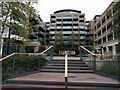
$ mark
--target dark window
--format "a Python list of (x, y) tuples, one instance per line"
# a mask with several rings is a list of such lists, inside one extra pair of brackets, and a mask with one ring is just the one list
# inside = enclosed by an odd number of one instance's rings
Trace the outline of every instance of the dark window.
[(113, 40), (113, 36), (114, 35), (110, 34), (108, 36), (108, 41)]
[(106, 41), (106, 37), (103, 38), (103, 43), (107, 42)]
[(55, 18), (55, 16), (51, 16), (51, 18)]
[(106, 28), (105, 26), (102, 30), (102, 33), (106, 32)]

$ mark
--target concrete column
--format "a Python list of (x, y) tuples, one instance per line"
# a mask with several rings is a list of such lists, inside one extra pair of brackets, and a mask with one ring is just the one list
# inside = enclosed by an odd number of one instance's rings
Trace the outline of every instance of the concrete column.
[(105, 26), (106, 28), (106, 32), (107, 30), (107, 25)]
[(111, 13), (113, 17), (113, 9), (111, 9)]
[(0, 43), (1, 41), (0, 46), (0, 58), (2, 56), (3, 44), (3, 40), (4, 39), (0, 38)]
[(107, 16), (105, 16), (105, 21), (107, 21)]
[(100, 30), (101, 32), (102, 35), (102, 29)]
[(107, 45), (106, 50), (109, 54), (109, 49)]
[(102, 49), (102, 55), (104, 52), (103, 47)]
[(116, 53), (116, 46), (114, 44), (112, 47), (113, 55), (117, 54)]
[(101, 27), (102, 25), (102, 21), (100, 21)]
[(101, 44), (103, 44), (103, 38), (101, 38)]
[(108, 36), (106, 36), (106, 42), (108, 42)]

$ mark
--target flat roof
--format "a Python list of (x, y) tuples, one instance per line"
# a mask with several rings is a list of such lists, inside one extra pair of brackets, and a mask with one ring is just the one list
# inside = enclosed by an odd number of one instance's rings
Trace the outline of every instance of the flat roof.
[(58, 13), (63, 12), (70, 11), (78, 13), (80, 13), (82, 12), (78, 10), (68, 9), (62, 9), (64, 10), (59, 10), (54, 12), (54, 13)]

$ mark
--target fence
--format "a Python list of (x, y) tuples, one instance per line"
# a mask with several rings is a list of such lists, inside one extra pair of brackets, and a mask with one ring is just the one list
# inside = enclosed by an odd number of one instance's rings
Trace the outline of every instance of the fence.
[(46, 45), (36, 46), (29, 46), (31, 45), (27, 46), (14, 44), (7, 45), (3, 44), (2, 49), (2, 57), (6, 56), (12, 53), (16, 53), (14, 52), (19, 53), (39, 53), (45, 50), (46, 49)]
[(119, 69), (120, 63), (120, 54), (113, 55), (111, 54), (103, 54), (101, 59), (101, 54), (95, 54), (91, 52), (87, 49), (82, 46), (80, 49), (80, 58), (84, 60), (89, 67), (96, 72), (110, 76), (115, 76), (113, 77), (119, 78), (120, 76), (120, 67)]
[(5, 57), (0, 59), (0, 62), (2, 62), (2, 78), (4, 81), (7, 77), (8, 78), (12, 76), (15, 76), (21, 74), (23, 74), (35, 71), (40, 71), (43, 66), (50, 60), (52, 60), (53, 54), (53, 46), (51, 46), (49, 47), (40, 53), (16, 53), (18, 52), (14, 53), (13, 53)]

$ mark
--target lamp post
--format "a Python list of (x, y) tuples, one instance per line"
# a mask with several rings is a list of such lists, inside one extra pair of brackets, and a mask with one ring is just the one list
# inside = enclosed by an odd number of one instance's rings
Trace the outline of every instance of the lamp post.
[(101, 56), (101, 60), (103, 60), (102, 54), (102, 50), (103, 46), (100, 46)]

